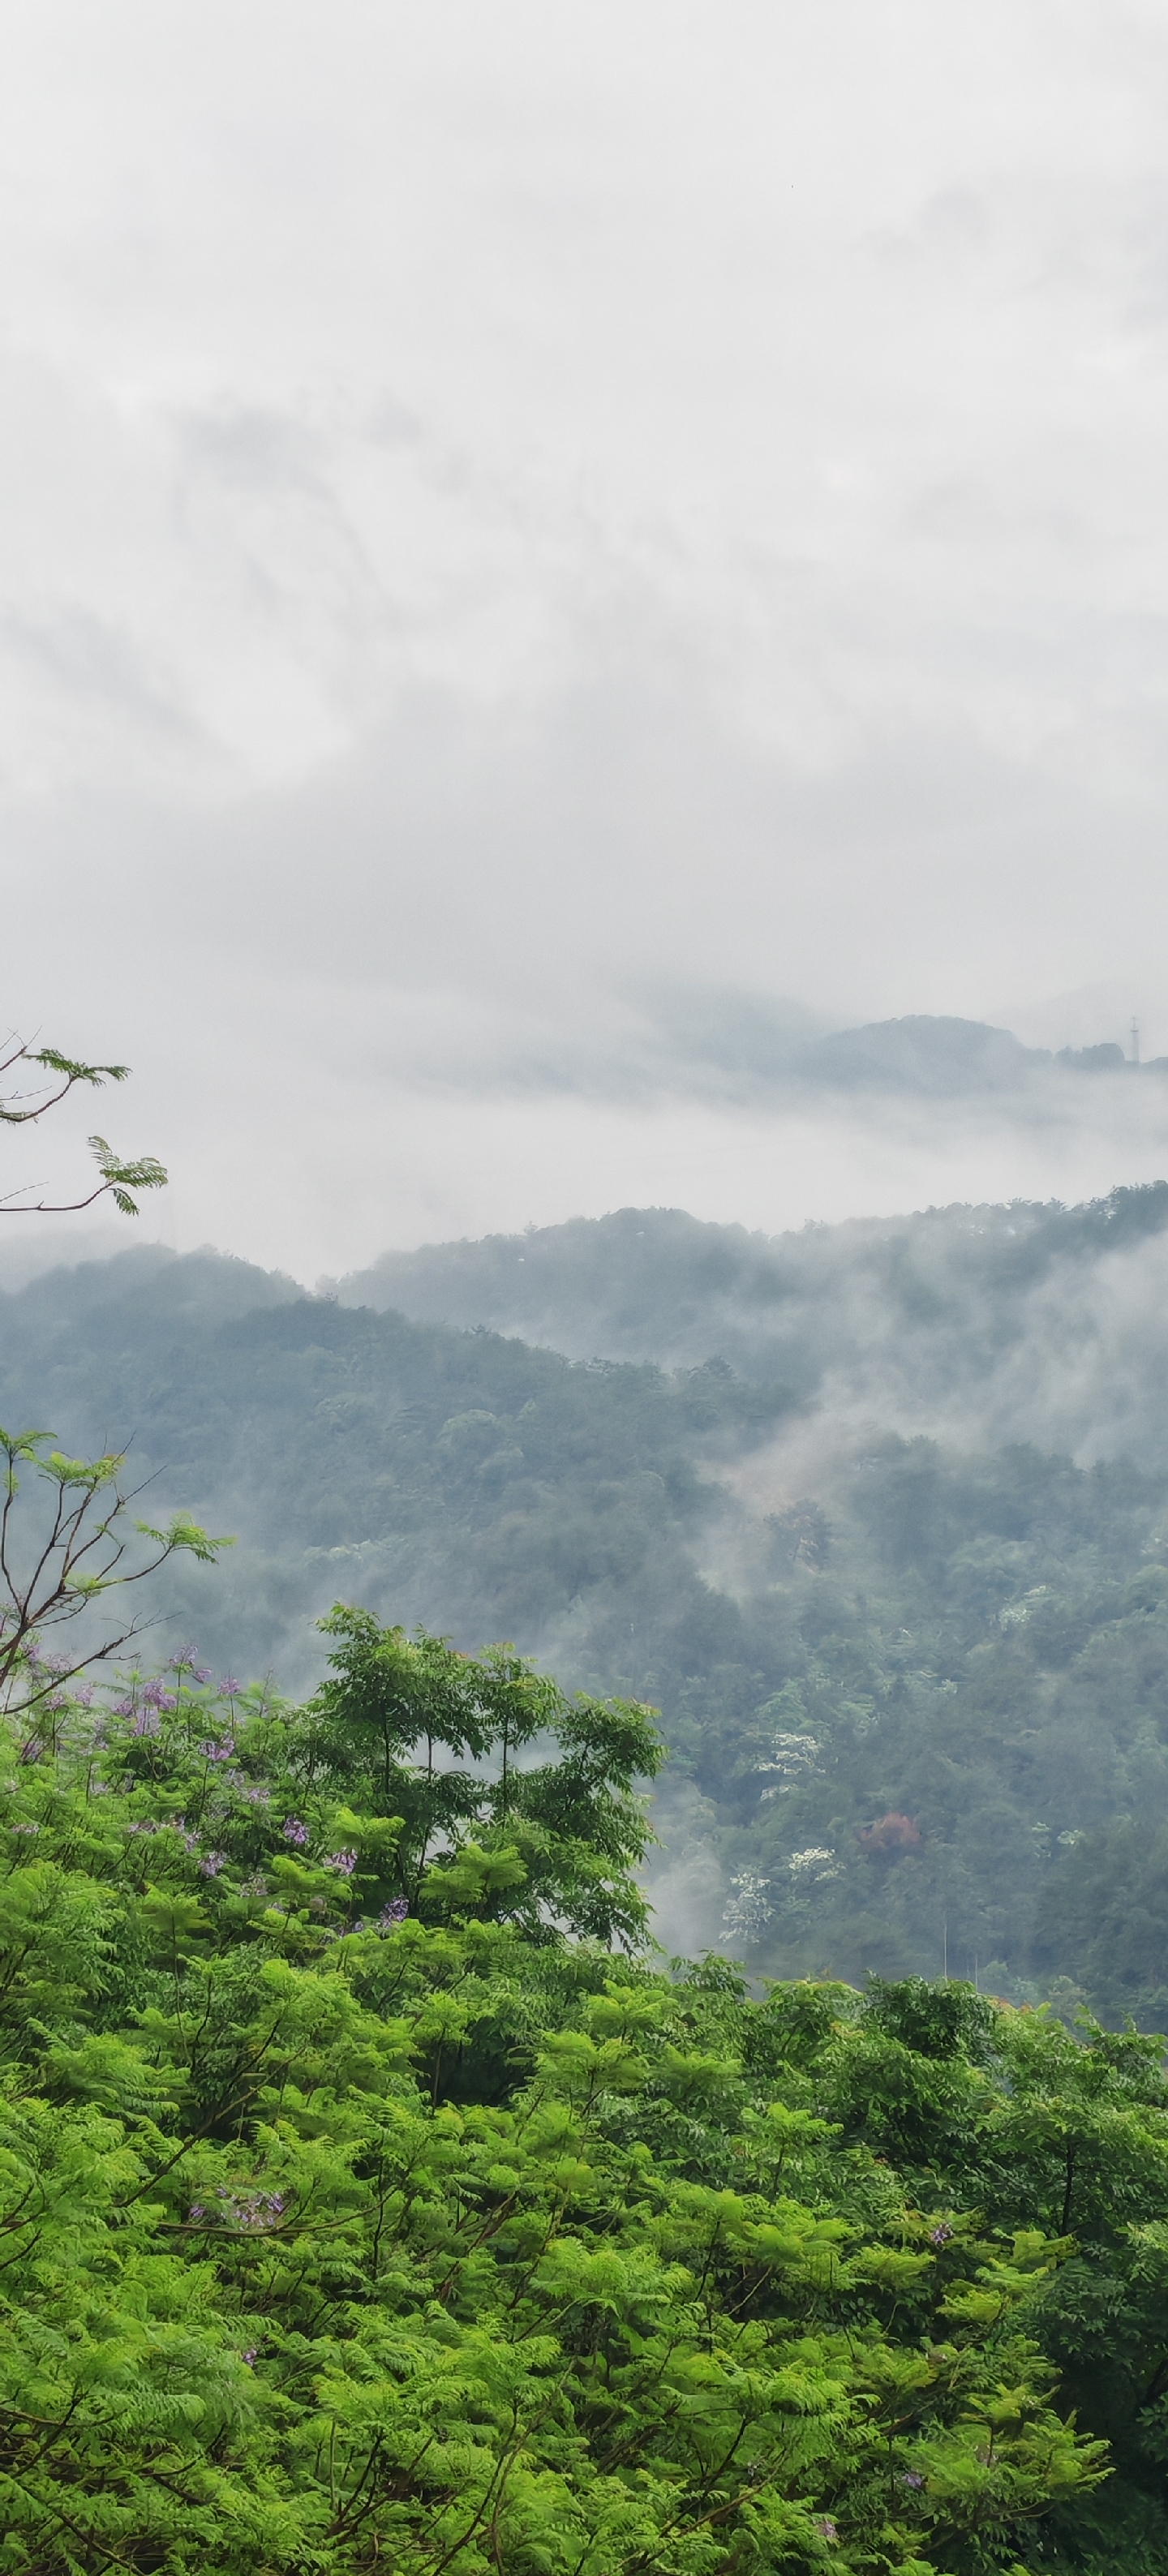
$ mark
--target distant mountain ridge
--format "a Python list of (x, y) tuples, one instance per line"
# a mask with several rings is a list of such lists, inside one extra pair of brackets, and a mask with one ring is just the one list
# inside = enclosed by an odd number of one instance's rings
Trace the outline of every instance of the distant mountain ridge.
[(1159, 1061), (1145, 1067), (1128, 1066), (1121, 1046), (1108, 1044), (1056, 1052), (1027, 1046), (1006, 1029), (957, 1017), (915, 1015), (841, 1031), (800, 1049), (794, 1067), (805, 1080), (831, 1087), (900, 1090), (933, 1097), (955, 1097), (1011, 1090), (1053, 1070), (1095, 1074), (1160, 1070)]
[(816, 1034), (794, 1027), (788, 1015), (744, 994), (716, 1008), (698, 996), (685, 1011), (675, 1007), (656, 1020), (654, 1038), (640, 1072), (667, 1072), (699, 1091), (713, 1086), (723, 1096), (805, 1099), (858, 1094), (950, 1101), (983, 1099), (1033, 1101), (1037, 1094), (1074, 1077), (1158, 1076), (1168, 1070), (1168, 1058), (1130, 1064), (1121, 1045), (1114, 1042), (1058, 1049), (1027, 1045), (1005, 1027), (950, 1015), (917, 1014)]
[(116, 1354), (138, 1387), (147, 1364), (170, 1370), (209, 1331), (300, 1302), (326, 1317), (329, 1306), (397, 1313), (423, 1327), (493, 1333), (577, 1361), (692, 1370), (715, 1360), (758, 1389), (781, 1384), (810, 1418), (835, 1424), (866, 1422), (991, 1446), (1022, 1438), (1081, 1459), (1126, 1454), (1153, 1472), (1168, 1470), (1168, 1182), (1155, 1182), (1082, 1204), (949, 1205), (895, 1218), (812, 1226), (775, 1237), (697, 1219), (679, 1208), (626, 1208), (598, 1218), (392, 1254), (307, 1300), (294, 1280), (207, 1250), (186, 1257), (148, 1246), (47, 1274), (0, 1300), (0, 1380), (12, 1368), (36, 1398), (34, 1413), (64, 1435), (92, 1418), (93, 1437), (123, 1436), (122, 1422), (93, 1418), (97, 1365)]
[(732, 1104), (806, 1107), (925, 1101), (982, 1103), (1029, 1117), (1037, 1106), (1070, 1105), (1067, 1088), (1085, 1076), (1139, 1086), (1150, 1074), (1153, 1088), (1168, 1066), (1168, 1059), (1131, 1065), (1117, 1042), (1059, 1048), (1026, 1044), (1008, 1028), (952, 1015), (917, 1014), (834, 1030), (789, 1003), (754, 992), (703, 989), (625, 995), (612, 1016), (566, 1015), (533, 1026), (498, 1029), (477, 1059), (469, 1034), (457, 1070), (445, 1058), (428, 1073), (484, 1082), (496, 1089), (628, 1100), (665, 1096)]
[(578, 1358), (694, 1366), (716, 1356), (758, 1383), (781, 1379), (805, 1402), (839, 1413), (994, 1442), (1024, 1437), (1079, 1456), (1127, 1452), (1150, 1465), (1168, 1464), (1168, 1183), (1156, 1182), (1081, 1205), (950, 1206), (890, 1220), (855, 1220), (771, 1238), (667, 1209), (625, 1209), (603, 1218), (390, 1255), (335, 1288), (342, 1305), (398, 1309), (416, 1320), (498, 1332)]

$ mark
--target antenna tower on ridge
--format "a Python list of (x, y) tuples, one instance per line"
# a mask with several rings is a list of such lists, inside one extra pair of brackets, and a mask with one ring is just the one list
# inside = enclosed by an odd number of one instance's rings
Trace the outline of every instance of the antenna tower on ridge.
[(1140, 1035), (1137, 1021), (1133, 1014), (1130, 1030), (1131, 1047), (1129, 1060), (1132, 1065), (1138, 1067), (1140, 1063)]

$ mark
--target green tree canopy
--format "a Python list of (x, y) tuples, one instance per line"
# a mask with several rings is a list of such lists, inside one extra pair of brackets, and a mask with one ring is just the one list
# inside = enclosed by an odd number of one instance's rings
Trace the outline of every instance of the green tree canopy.
[[(2, 2576), (94, 2576), (107, 2567), (232, 2576), (752, 2576), (787, 2569), (1019, 2576), (1019, 2570), (1147, 2571), (1164, 2563), (1160, 2325), (1168, 2099), (1156, 2048), (924, 1986), (778, 1986), (758, 2000), (724, 1959), (673, 1970), (571, 1928), (587, 1816), (619, 1943), (640, 1901), (627, 1864), (645, 1838), (633, 1783), (655, 1751), (647, 1714), (567, 1699), (504, 1651), (477, 1659), (336, 1613), (332, 1677), (302, 1711), (205, 1673), (188, 1651), (98, 1706), (59, 1691), (0, 1758), (0, 2562)], [(1088, 2369), (1108, 2315), (1111, 2456), (1090, 2413)], [(1067, 2140), (1084, 2181), (1063, 2231)], [(1059, 2374), (1084, 2387), (1076, 2425)]]
[(648, 1910), (631, 1877), (652, 1838), (638, 1784), (652, 1781), (665, 1753), (650, 1711), (633, 1703), (569, 1697), (506, 1646), (472, 1659), (424, 1632), (410, 1639), (400, 1627), (383, 1627), (368, 1610), (339, 1606), (321, 1624), (333, 1643), (330, 1675), (312, 1704), (314, 1757), (322, 1779), (358, 1790), (373, 1811), (399, 1819), (394, 1886), (412, 1905), (445, 1903), (445, 1888), (468, 1884), (467, 1871), (483, 1869), (493, 1916), (521, 1923), (529, 1938), (543, 1938), (556, 1927), (628, 1947), (644, 1942)]

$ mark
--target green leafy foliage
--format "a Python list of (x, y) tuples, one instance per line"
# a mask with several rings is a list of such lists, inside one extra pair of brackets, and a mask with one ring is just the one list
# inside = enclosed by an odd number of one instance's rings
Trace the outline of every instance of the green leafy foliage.
[(56, 1081), (36, 1087), (30, 1095), (11, 1092), (0, 1100), (0, 1121), (15, 1125), (34, 1123), (59, 1104), (75, 1086), (102, 1087), (106, 1081), (121, 1082), (128, 1078), (129, 1067), (119, 1064), (94, 1064), (70, 1058), (54, 1047), (36, 1048), (14, 1041), (0, 1063), (0, 1075), (7, 1074), (15, 1065), (24, 1064), (49, 1072)]
[[(63, 1103), (76, 1088), (101, 1088), (108, 1080), (119, 1084), (128, 1077), (129, 1068), (121, 1064), (98, 1064), (72, 1058), (53, 1047), (33, 1048), (28, 1042), (10, 1037), (5, 1052), (0, 1052), (0, 1082), (18, 1066), (49, 1076), (30, 1089), (0, 1093), (0, 1122), (12, 1126), (34, 1125)], [(92, 1135), (88, 1141), (100, 1174), (97, 1185), (77, 1200), (61, 1203), (33, 1200), (26, 1189), (0, 1196), (0, 1213), (73, 1213), (89, 1207), (105, 1196), (111, 1196), (120, 1213), (133, 1217), (139, 1213), (135, 1192), (166, 1186), (168, 1176), (162, 1164), (151, 1155), (125, 1159), (100, 1135)]]
[[(1163, 2564), (1158, 2333), (1168, 2101), (1156, 2047), (921, 1984), (776, 1986), (759, 2002), (724, 1960), (664, 1971), (590, 1934), (589, 1909), (604, 1887), (618, 1938), (638, 1922), (630, 1869), (647, 1841), (638, 1788), (659, 1754), (646, 1711), (570, 1699), (504, 1649), (480, 1658), (337, 1611), (329, 1680), (301, 1710), (229, 1680), (215, 1690), (188, 1650), (102, 1707), (56, 1691), (0, 1761), (0, 2561), (3, 2576), (93, 2576), (108, 2566), (225, 2576), (344, 2576), (383, 2567), (423, 2576), (730, 2576), (772, 2570), (1107, 2571)], [(1115, 2475), (1086, 2385), (1076, 2422), (1060, 2372), (1086, 2382), (1101, 2317), (1112, 2319), (1106, 2405), (1125, 2452)]]
[[(444, 1902), (474, 1895), (495, 1914), (518, 1920), (532, 1939), (560, 1926), (605, 1942), (642, 1943), (648, 1930), (648, 1908), (629, 1878), (651, 1839), (635, 1780), (653, 1780), (664, 1754), (649, 1711), (627, 1703), (568, 1698), (505, 1647), (474, 1661), (425, 1633), (411, 1640), (401, 1628), (383, 1629), (367, 1610), (338, 1608), (321, 1624), (333, 1640), (332, 1675), (317, 1694), (314, 1754), (322, 1777), (358, 1788), (365, 1806), (397, 1818), (396, 1885), (414, 1907), (438, 1877)], [(531, 1759), (531, 1749), (554, 1737), (560, 1760)], [(409, 1759), (420, 1739), (426, 1748), (424, 1769)], [(470, 1756), (475, 1769), (455, 1768)]]
[(85, 1205), (108, 1191), (122, 1215), (136, 1216), (139, 1212), (134, 1193), (167, 1185), (166, 1169), (155, 1157), (147, 1155), (129, 1159), (119, 1156), (104, 1137), (94, 1134), (88, 1141), (100, 1175), (100, 1187)]

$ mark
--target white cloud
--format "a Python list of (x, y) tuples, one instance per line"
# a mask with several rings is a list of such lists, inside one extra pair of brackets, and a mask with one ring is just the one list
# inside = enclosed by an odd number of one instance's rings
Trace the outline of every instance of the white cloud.
[(998, 1015), (1000, 998), (1105, 985), (1154, 1024), (1168, 953), (1162, 825), (1168, 690), (1168, 512), (1162, 468), (1168, 305), (1168, 27), (1152, 5), (898, 0), (618, 6), (616, 1), (304, 5), (45, 0), (9, 31), (0, 101), (0, 221), (10, 248), (0, 329), (0, 796), (9, 867), (7, 1016), (136, 1062), (135, 1128), (176, 1166), (170, 1225), (299, 1267), (341, 1270), (392, 1240), (652, 1197), (768, 1223), (908, 1197), (1100, 1186), (1159, 1166), (1158, 1125), (908, 1132), (758, 1123), (740, 1106), (616, 1098), (650, 997), (676, 1021), (743, 991), (841, 1021), (919, 1009)]

